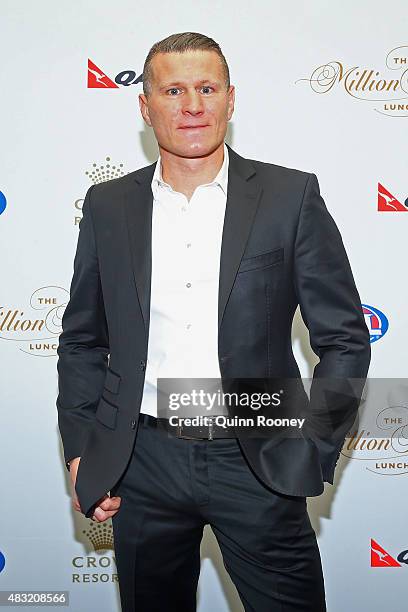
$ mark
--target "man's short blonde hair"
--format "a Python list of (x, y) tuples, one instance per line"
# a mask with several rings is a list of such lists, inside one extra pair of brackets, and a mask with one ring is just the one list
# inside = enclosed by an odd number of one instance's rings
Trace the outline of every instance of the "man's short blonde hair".
[(181, 53), (192, 50), (204, 50), (216, 52), (219, 57), (223, 67), (225, 84), (227, 89), (230, 87), (230, 77), (228, 65), (219, 45), (211, 38), (199, 33), (193, 32), (184, 32), (170, 35), (164, 39), (155, 43), (151, 48), (145, 60), (143, 71), (143, 93), (147, 96), (152, 92), (152, 68), (151, 64), (153, 57), (159, 53)]

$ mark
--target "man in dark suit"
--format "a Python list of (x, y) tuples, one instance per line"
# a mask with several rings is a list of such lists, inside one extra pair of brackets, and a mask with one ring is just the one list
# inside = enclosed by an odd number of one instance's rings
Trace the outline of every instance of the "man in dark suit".
[[(66, 464), (70, 470), (74, 508), (99, 522), (112, 517), (122, 606), (123, 612), (195, 611), (202, 526), (210, 524), (218, 540), (226, 567), (248, 612), (325, 611), (324, 584), (317, 541), (307, 513), (306, 497), (322, 494), (324, 481), (331, 482), (347, 429), (354, 419), (370, 360), (369, 337), (349, 262), (338, 230), (321, 197), (315, 174), (243, 158), (224, 142), (227, 124), (233, 114), (235, 90), (230, 84), (228, 66), (217, 42), (200, 34), (188, 32), (171, 36), (153, 46), (145, 61), (140, 108), (145, 122), (153, 128), (161, 153), (158, 161), (120, 178), (90, 187), (85, 197), (69, 301), (65, 311), (58, 351), (59, 392), (57, 406)], [(223, 380), (299, 380), (300, 373), (291, 348), (291, 324), (298, 304), (310, 334), (311, 345), (320, 360), (315, 369), (309, 402), (300, 394), (306, 422), (300, 437), (253, 437), (209, 424), (198, 429), (181, 427), (170, 436), (156, 410), (157, 377), (219, 377)]]

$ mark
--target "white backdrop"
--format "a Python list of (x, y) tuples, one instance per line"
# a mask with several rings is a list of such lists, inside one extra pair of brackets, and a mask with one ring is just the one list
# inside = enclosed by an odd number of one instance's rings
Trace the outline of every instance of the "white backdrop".
[[(158, 152), (152, 131), (142, 123), (137, 97), (143, 85), (87, 87), (88, 59), (112, 80), (122, 71), (133, 71), (138, 78), (150, 45), (174, 32), (197, 31), (213, 37), (221, 46), (230, 67), (231, 81), (236, 87), (236, 106), (226, 140), (240, 155), (317, 173), (323, 198), (340, 228), (373, 337), (370, 377), (404, 377), (406, 370), (406, 245), (408, 226), (406, 201), (408, 102), (408, 8), (405, 0), (395, 0), (389, 8), (377, 0), (326, 2), (231, 1), (198, 3), (184, 1), (135, 4), (129, 0), (11, 2), (4, 0), (0, 4), (1, 106), (0, 224), (2, 275), (0, 302), (1, 465), (0, 590), (70, 590), (70, 609), (79, 612), (120, 610), (110, 525), (93, 523), (71, 510), (68, 481), (57, 426), (56, 348), (63, 309), (67, 299), (83, 197), (96, 172), (127, 173), (156, 160)], [(373, 554), (374, 562), (389, 566), (408, 545), (405, 504), (408, 465), (391, 463), (404, 457), (403, 451), (374, 454), (356, 447), (339, 461), (334, 488), (327, 484), (323, 496), (309, 499), (309, 512), (319, 540), (327, 591), (328, 612), (403, 610), (408, 567), (400, 558), (399, 567), (370, 567), (370, 538), (392, 556)], [(222, 560), (211, 532), (207, 531), (202, 546), (202, 569), (199, 587), (199, 612), (243, 610), (235, 590), (223, 568)], [(307, 331), (297, 313), (293, 330), (295, 354), (304, 376), (310, 376), (317, 359), (309, 348)], [(400, 203), (389, 197), (378, 197), (378, 182)], [(378, 211), (378, 204), (402, 210)]]

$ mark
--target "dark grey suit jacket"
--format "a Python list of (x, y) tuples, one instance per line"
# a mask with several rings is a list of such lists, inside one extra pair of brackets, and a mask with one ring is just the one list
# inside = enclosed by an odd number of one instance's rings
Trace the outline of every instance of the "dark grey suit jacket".
[[(332, 483), (334, 471), (345, 436), (357, 410), (362, 388), (348, 385), (349, 378), (364, 382), (370, 362), (369, 333), (363, 317), (360, 299), (339, 231), (321, 196), (315, 174), (244, 158), (229, 147), (228, 191), (220, 261), (218, 355), (222, 379), (283, 377), (299, 379), (300, 372), (292, 351), (291, 336), (292, 320), (298, 304), (309, 331), (311, 347), (320, 360), (315, 369), (308, 412), (307, 429), (300, 439), (240, 438), (241, 447), (249, 463), (264, 483), (280, 492), (297, 496), (318, 496), (323, 490), (323, 480)], [(112, 494), (131, 457), (142, 396), (147, 356), (150, 306), (152, 193), (151, 182), (156, 162), (123, 177), (90, 187), (85, 198), (68, 304), (64, 313), (58, 351), (59, 394), (57, 399), (58, 421), (66, 462), (77, 456), (82, 457), (75, 484), (83, 514), (92, 516), (94, 504), (110, 490)], [(328, 396), (318, 386), (326, 377), (340, 386)], [(327, 420), (327, 397), (331, 398), (333, 413)]]

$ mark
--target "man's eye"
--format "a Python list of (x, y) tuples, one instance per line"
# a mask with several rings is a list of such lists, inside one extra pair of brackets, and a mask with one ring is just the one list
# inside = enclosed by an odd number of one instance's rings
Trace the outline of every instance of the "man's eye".
[[(168, 92), (171, 96), (178, 95), (173, 93), (176, 92), (180, 90), (180, 88), (175, 87), (167, 90), (167, 94)], [(202, 88), (201, 88), (205, 94), (210, 93), (210, 90), (213, 90), (213, 88), (209, 86), (202, 86)]]

